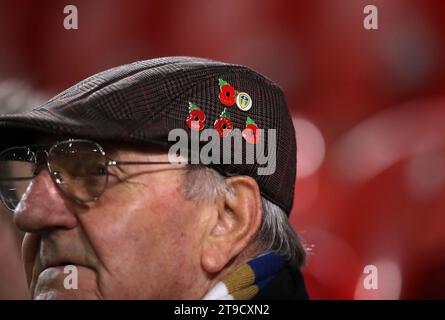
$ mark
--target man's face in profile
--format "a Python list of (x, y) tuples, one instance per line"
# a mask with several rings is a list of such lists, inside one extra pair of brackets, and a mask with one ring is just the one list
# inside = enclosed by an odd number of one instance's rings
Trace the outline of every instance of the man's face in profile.
[[(75, 299), (124, 298), (151, 299), (200, 298), (208, 287), (205, 277), (199, 277), (202, 248), (201, 236), (205, 220), (201, 212), (209, 209), (203, 204), (197, 205), (184, 196), (183, 187), (185, 166), (167, 164), (116, 167), (110, 168), (108, 187), (97, 201), (80, 204), (68, 198), (52, 180), (47, 170), (41, 171), (30, 186), (15, 213), (15, 224), (26, 233), (22, 250), (28, 282), (33, 299)], [(112, 158), (130, 161), (169, 161), (166, 153), (119, 148)], [(76, 266), (78, 278), (77, 289), (65, 289), (64, 281), (68, 275), (63, 271), (66, 265)]]

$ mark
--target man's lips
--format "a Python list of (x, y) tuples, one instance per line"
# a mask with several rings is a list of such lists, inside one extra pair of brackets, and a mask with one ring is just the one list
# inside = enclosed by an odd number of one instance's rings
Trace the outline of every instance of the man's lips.
[(92, 269), (92, 266), (78, 259), (69, 258), (57, 257), (56, 258), (46, 259), (42, 259), (41, 268), (40, 272), (41, 272), (49, 268), (61, 267), (65, 267), (66, 266), (71, 265), (79, 267), (84, 267)]
[(69, 241), (55, 237), (46, 237), (40, 243), (39, 248), (36, 254), (35, 266), (38, 272), (41, 272), (47, 268), (62, 267), (70, 265), (92, 269), (94, 265), (94, 261), (82, 246), (77, 242)]

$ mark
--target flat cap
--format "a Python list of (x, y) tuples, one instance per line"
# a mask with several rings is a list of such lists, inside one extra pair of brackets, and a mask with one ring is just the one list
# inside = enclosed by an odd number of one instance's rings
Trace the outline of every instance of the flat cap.
[[(293, 123), (287, 108), (283, 92), (280, 87), (265, 77), (245, 66), (225, 63), (201, 58), (187, 57), (165, 57), (131, 63), (96, 74), (67, 89), (40, 106), (27, 113), (0, 116), (0, 132), (3, 145), (11, 144), (13, 137), (22, 137), (27, 142), (35, 131), (74, 138), (87, 138), (102, 141), (129, 142), (142, 145), (171, 146), (175, 143), (167, 139), (171, 129), (183, 129), (190, 133), (204, 129), (212, 129), (223, 135), (222, 129), (274, 129), (276, 133), (276, 169), (268, 174), (258, 174), (259, 163), (213, 163), (208, 165), (225, 175), (245, 175), (253, 177), (257, 182), (263, 196), (280, 207), (289, 215), (293, 204), (296, 167), (296, 144)], [(244, 145), (250, 139), (245, 137)]]

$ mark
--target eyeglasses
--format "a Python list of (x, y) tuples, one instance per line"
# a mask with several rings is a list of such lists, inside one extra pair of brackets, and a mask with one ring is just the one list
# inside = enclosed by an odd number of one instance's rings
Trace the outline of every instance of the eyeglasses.
[(49, 148), (43, 145), (39, 145), (9, 148), (0, 153), (0, 197), (4, 205), (9, 209), (14, 211), (35, 177), (46, 167), (55, 184), (69, 197), (79, 203), (84, 203), (98, 200), (106, 188), (109, 178), (108, 167), (126, 165), (172, 164), (171, 162), (153, 161), (120, 161), (109, 159), (101, 146), (97, 143), (89, 140), (71, 139), (59, 142)]

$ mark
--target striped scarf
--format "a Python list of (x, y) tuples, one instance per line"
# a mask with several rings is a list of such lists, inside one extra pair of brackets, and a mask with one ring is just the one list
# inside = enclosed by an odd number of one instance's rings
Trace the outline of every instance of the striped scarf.
[(278, 272), (285, 266), (285, 262), (283, 258), (273, 253), (266, 253), (255, 258), (240, 266), (219, 282), (202, 298), (205, 300), (247, 300), (251, 299), (263, 288), (270, 283)]

